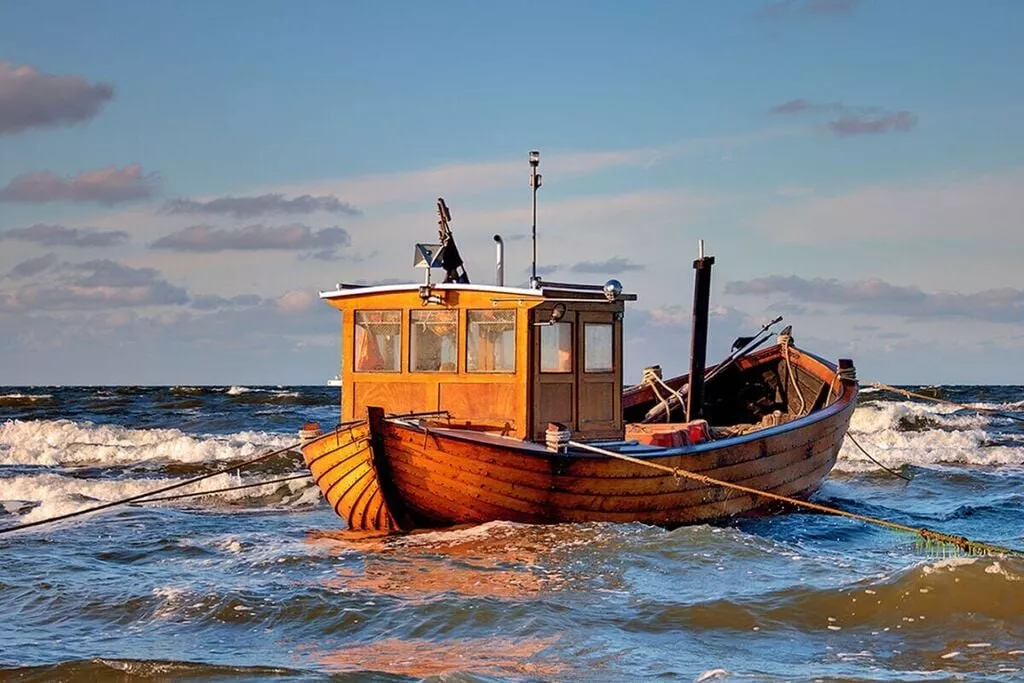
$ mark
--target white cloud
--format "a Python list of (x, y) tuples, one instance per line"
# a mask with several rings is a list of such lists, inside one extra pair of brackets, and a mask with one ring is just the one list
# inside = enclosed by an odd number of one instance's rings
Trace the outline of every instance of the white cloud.
[(844, 193), (792, 201), (769, 208), (754, 219), (753, 224), (767, 235), (782, 242), (809, 245), (861, 242), (892, 243), (908, 243), (922, 238), (983, 239), (1005, 243), (1024, 244), (1024, 191), (1024, 167), (1006, 171), (963, 178), (945, 178), (898, 184), (865, 186)]

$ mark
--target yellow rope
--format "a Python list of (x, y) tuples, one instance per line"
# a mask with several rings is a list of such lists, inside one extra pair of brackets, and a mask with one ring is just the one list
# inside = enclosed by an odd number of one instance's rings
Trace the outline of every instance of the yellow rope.
[(574, 441), (569, 441), (569, 445), (574, 447), (639, 465), (663, 471), (677, 478), (685, 478), (705, 484), (739, 491), (832, 515), (840, 516), (916, 535), (928, 542), (937, 542), (954, 546), (964, 551), (983, 555), (1016, 556), (1024, 557), (1023, 551), (970, 540), (964, 537), (950, 535), (922, 528), (918, 528), (830, 507), (721, 480), (685, 470), (664, 465)]

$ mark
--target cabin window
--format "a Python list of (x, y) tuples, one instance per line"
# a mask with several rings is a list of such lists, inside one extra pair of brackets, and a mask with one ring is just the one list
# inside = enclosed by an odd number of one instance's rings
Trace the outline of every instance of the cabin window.
[(457, 350), (458, 310), (430, 310), (428, 311), (411, 311), (410, 316), (410, 370), (416, 372), (457, 372)]
[(468, 372), (495, 373), (515, 373), (516, 310), (469, 310), (467, 314), (466, 364)]
[(540, 341), (541, 345), (541, 372), (548, 373), (569, 373), (573, 371), (572, 358), (572, 324), (567, 322), (559, 322), (541, 327)]
[(613, 324), (597, 323), (584, 323), (584, 372), (611, 372), (613, 368)]
[(355, 333), (354, 364), (355, 372), (400, 372), (401, 326), (401, 312), (396, 310), (354, 311)]

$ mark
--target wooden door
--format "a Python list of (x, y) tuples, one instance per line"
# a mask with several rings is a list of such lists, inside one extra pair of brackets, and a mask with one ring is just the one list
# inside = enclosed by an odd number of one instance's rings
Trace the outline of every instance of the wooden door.
[[(576, 313), (569, 311), (557, 322), (551, 325), (543, 324), (533, 326), (531, 331), (533, 390), (533, 430), (535, 439), (543, 440), (548, 423), (555, 422), (565, 425), (575, 433), (577, 426), (576, 414), (577, 390), (575, 379), (577, 362), (576, 341), (577, 332)], [(552, 306), (540, 306), (532, 312), (534, 323), (544, 323), (550, 319)]]
[(581, 312), (577, 314), (577, 338), (576, 342), (577, 372), (577, 429), (582, 437), (621, 437), (623, 428), (621, 400), (622, 352), (622, 325), (613, 311), (603, 312)]

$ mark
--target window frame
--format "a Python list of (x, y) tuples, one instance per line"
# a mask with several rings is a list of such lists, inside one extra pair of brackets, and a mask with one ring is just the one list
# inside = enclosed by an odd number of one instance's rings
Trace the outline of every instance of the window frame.
[[(370, 309), (353, 309), (352, 354), (352, 361), (353, 373), (364, 374), (401, 374), (403, 370), (402, 365), (402, 349), (404, 341), (402, 309), (388, 308), (372, 308)], [(359, 335), (359, 328), (363, 328), (364, 335), (369, 333), (368, 329), (358, 321), (359, 315), (369, 313), (397, 313), (398, 332), (398, 347), (396, 369), (381, 369), (377, 370), (360, 368), (358, 356), (359, 352), (357, 340)]]
[[(459, 337), (462, 318), (460, 309), (445, 309), (409, 309), (408, 324), (409, 325), (407, 362), (408, 372), (412, 374), (459, 374)], [(412, 319), (414, 315), (425, 313), (445, 313), (454, 314), (454, 367), (450, 369), (429, 370), (416, 368), (414, 364), (413, 347), (414, 325), (419, 324)]]
[[(615, 372), (615, 326), (613, 322), (583, 321), (582, 324), (583, 329), (582, 334), (583, 349), (582, 368), (583, 372), (589, 374), (607, 374)], [(597, 369), (588, 369), (588, 351), (590, 347), (587, 335), (587, 328), (591, 326), (607, 328), (609, 333), (608, 338), (607, 353), (609, 362), (608, 367)]]
[[(481, 308), (466, 309), (464, 349), (465, 355), (465, 370), (466, 374), (481, 375), (493, 374), (498, 375), (513, 375), (517, 374), (519, 341), (518, 336), (518, 312), (514, 309)], [(471, 326), (474, 322), (470, 319), (472, 313), (487, 313), (489, 312), (508, 312), (512, 314), (511, 320), (512, 344), (512, 362), (511, 369), (495, 370), (474, 370), (470, 368), (470, 354)]]
[[(577, 327), (575, 323), (571, 321), (558, 321), (541, 327), (538, 337), (539, 348), (538, 367), (540, 373), (548, 375), (561, 375), (574, 374), (575, 370), (576, 354), (575, 346), (576, 342), (575, 328)], [(560, 370), (555, 370), (545, 369), (544, 364), (545, 355), (544, 354), (544, 335), (546, 330), (552, 328), (560, 327), (563, 326), (567, 327), (569, 331), (569, 339), (568, 344), (569, 356), (568, 369)], [(558, 346), (555, 351), (560, 351), (562, 347)]]

